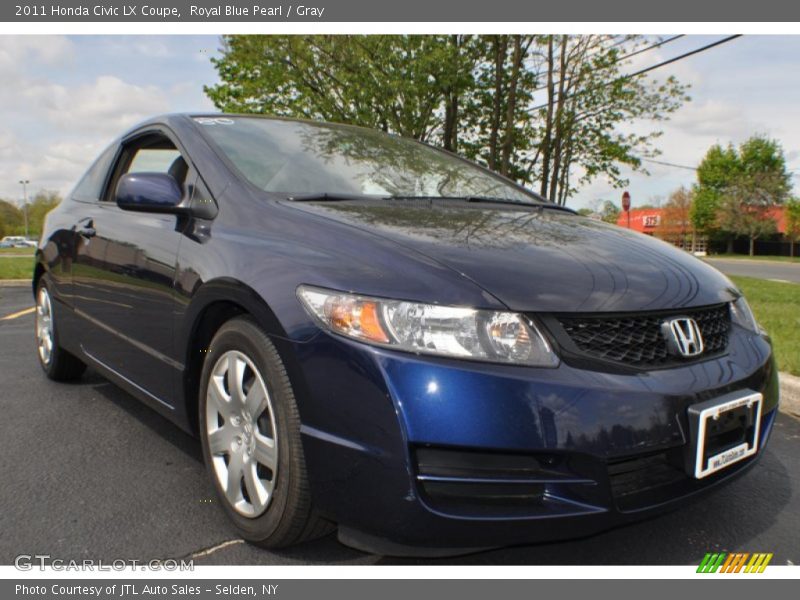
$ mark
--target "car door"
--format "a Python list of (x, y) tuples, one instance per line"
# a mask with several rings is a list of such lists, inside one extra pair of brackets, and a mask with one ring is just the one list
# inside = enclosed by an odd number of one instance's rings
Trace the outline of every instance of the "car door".
[(74, 328), (69, 330), (77, 339), (81, 350), (91, 352), (103, 346), (105, 331), (86, 315), (94, 314), (95, 308), (110, 296), (102, 266), (108, 241), (104, 235), (97, 235), (95, 220), (105, 213), (106, 208), (102, 201), (111, 170), (120, 150), (119, 144), (115, 143), (105, 150), (90, 168), (70, 195), (73, 208), (70, 214), (74, 220), (65, 223), (66, 227), (54, 236), (62, 258), (60, 268), (51, 270), (51, 279), (56, 288), (56, 295), (64, 300), (74, 308), (76, 318), (70, 321)]
[(169, 406), (173, 405), (174, 383), (183, 366), (174, 359), (173, 334), (176, 297), (174, 291), (177, 254), (185, 223), (176, 215), (124, 211), (115, 204), (116, 183), (123, 174), (139, 172), (163, 172), (172, 175), (186, 194), (189, 165), (167, 132), (156, 129), (141, 132), (124, 142), (110, 175), (103, 200), (99, 202), (85, 227), (90, 227), (84, 262), (92, 262), (88, 277), (75, 277), (77, 311), (89, 322), (94, 332), (88, 339), (84, 350), (91, 358), (120, 375), (158, 401)]

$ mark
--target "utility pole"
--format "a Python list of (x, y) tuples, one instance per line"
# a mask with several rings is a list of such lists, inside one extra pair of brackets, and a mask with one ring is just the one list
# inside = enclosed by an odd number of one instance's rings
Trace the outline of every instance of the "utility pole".
[(25, 230), (25, 239), (28, 240), (29, 233), (28, 210), (28, 202), (27, 187), (30, 183), (30, 180), (25, 179), (18, 181), (23, 187), (23, 207)]

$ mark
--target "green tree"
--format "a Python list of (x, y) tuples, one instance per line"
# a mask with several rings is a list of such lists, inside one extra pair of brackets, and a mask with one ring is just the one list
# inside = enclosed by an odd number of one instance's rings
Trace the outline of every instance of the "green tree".
[[(641, 158), (658, 154), (653, 142), (662, 134), (656, 129), (644, 134), (627, 134), (618, 126), (633, 120), (661, 121), (687, 101), (686, 88), (673, 77), (658, 81), (645, 75), (631, 77), (625, 74), (631, 68), (625, 57), (651, 43), (641, 36), (628, 36), (622, 43), (610, 44), (607, 36), (596, 35), (582, 36), (545, 36), (541, 44), (539, 71), (545, 97), (534, 96), (535, 105), (529, 113), (537, 122), (535, 137), (538, 141), (533, 153), (526, 158), (524, 183), (539, 181), (540, 193), (555, 202), (562, 204), (582, 185), (602, 176), (618, 189), (630, 183), (621, 175), (621, 165), (642, 171)], [(571, 181), (574, 167), (579, 167), (583, 174), (578, 182)]]
[(358, 124), (425, 141), (438, 132), (440, 143), (447, 148), (456, 149), (459, 96), (472, 83), (470, 55), (463, 50), (461, 36), (341, 36), (333, 35), (275, 36), (236, 35), (222, 37), (222, 58), (212, 59), (222, 83), (204, 89), (217, 108), (230, 112), (259, 113)]
[(37, 193), (28, 205), (28, 221), (29, 235), (39, 237), (43, 229), (44, 220), (48, 212), (57, 206), (61, 201), (61, 197), (57, 192), (44, 190)]
[(622, 210), (613, 202), (609, 200), (604, 200), (600, 211), (601, 219), (605, 222), (613, 224), (617, 224), (619, 218)]
[(721, 233), (728, 236), (730, 252), (734, 236), (743, 236), (749, 239), (749, 253), (754, 254), (754, 241), (775, 231), (775, 222), (768, 209), (781, 204), (787, 199), (791, 190), (791, 177), (787, 170), (782, 148), (778, 142), (757, 134), (736, 148), (731, 145), (724, 149), (718, 145), (712, 146), (698, 168), (691, 218), (697, 231), (709, 235)]
[(588, 208), (581, 208), (577, 211), (579, 215), (586, 217), (590, 216), (595, 213), (592, 209)]
[(720, 199), (723, 193), (732, 180), (737, 177), (741, 169), (738, 153), (731, 144), (726, 149), (717, 144), (709, 149), (697, 169), (697, 181), (693, 188), (693, 202), (690, 214), (692, 225), (699, 234), (711, 237), (715, 236), (719, 231), (717, 215), (720, 205)]
[(522, 155), (534, 149), (535, 123), (526, 112), (531, 103), (538, 79), (538, 72), (530, 67), (536, 56), (537, 43), (541, 40), (535, 36), (509, 35), (494, 35), (490, 36), (471, 36), (466, 39), (465, 51), (472, 57), (472, 85), (465, 90), (461, 126), (463, 143), (459, 152), (504, 175), (523, 180), (524, 175), (519, 166)]
[(785, 234), (790, 244), (790, 256), (794, 258), (794, 246), (800, 239), (800, 199), (794, 198), (786, 203), (786, 213), (785, 217), (786, 225), (786, 229)]
[[(212, 59), (221, 82), (203, 89), (220, 110), (326, 120), (366, 126), (436, 144), (479, 162), (526, 185), (534, 185), (545, 196), (563, 205), (579, 186), (603, 175), (618, 187), (627, 183), (621, 176), (621, 165), (641, 169), (641, 157), (655, 154), (656, 130), (640, 136), (621, 133), (617, 125), (636, 119), (661, 120), (687, 100), (684, 87), (673, 78), (658, 82), (645, 75), (630, 78), (624, 74), (630, 63), (625, 57), (648, 42), (641, 36), (629, 36), (613, 44), (610, 36), (455, 35), (297, 36), (223, 36), (221, 57)], [(571, 178), (579, 169), (583, 175), (577, 183)]]
[(13, 204), (5, 200), (0, 200), (0, 237), (10, 235), (18, 235), (24, 233), (24, 218), (22, 212)]

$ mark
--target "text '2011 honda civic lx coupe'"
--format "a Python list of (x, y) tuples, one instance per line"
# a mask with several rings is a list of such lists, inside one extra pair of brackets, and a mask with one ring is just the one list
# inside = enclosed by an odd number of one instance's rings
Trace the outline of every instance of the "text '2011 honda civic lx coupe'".
[(768, 440), (779, 398), (771, 345), (739, 291), (726, 277), (688, 254), (652, 238), (574, 214), (462, 158), (410, 140), (351, 126), (232, 115), (168, 115), (142, 124), (109, 145), (62, 204), (49, 214), (38, 250), (34, 283), (38, 356), (46, 374), (57, 381), (77, 378), (88, 365), (201, 439), (206, 466), (223, 508), (242, 537), (265, 547), (280, 547), (322, 535), (337, 527), (340, 541), (379, 553), (435, 555), (584, 535), (663, 511), (740, 474), (754, 464)]

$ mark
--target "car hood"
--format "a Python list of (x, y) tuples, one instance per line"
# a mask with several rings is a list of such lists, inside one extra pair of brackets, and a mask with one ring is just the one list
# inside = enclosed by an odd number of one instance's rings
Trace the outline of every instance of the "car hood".
[(713, 268), (679, 249), (653, 238), (595, 220), (552, 209), (533, 209), (458, 202), (379, 201), (286, 202), (292, 206), (382, 236), (419, 252), (472, 280), (511, 309), (519, 311), (574, 312), (619, 312), (670, 309), (710, 305), (734, 299), (736, 294), (729, 280)]

